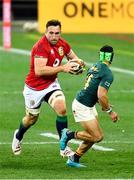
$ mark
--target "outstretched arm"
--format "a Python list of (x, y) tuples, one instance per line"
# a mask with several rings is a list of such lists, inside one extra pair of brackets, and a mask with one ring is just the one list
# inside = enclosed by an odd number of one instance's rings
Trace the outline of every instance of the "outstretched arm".
[(112, 121), (115, 122), (118, 120), (118, 114), (112, 110), (112, 108), (109, 103), (107, 93), (108, 93), (107, 89), (101, 86), (99, 86), (97, 96), (98, 94), (98, 99), (99, 103), (101, 106), (103, 111), (106, 111), (109, 115)]

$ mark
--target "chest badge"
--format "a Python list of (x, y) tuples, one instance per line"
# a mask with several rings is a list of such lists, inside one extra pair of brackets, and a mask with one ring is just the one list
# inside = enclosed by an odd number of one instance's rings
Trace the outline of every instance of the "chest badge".
[(64, 51), (62, 46), (61, 45), (58, 49), (58, 52), (60, 56), (63, 56), (64, 55)]

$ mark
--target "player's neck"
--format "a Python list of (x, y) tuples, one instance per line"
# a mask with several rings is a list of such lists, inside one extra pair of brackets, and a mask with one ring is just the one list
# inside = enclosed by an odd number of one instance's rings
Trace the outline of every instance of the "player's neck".
[(104, 61), (102, 62), (108, 66), (110, 66), (110, 63), (108, 61)]

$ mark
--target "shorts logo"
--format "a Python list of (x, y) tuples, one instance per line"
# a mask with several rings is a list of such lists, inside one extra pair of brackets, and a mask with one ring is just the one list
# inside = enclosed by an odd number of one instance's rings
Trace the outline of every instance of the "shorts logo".
[(30, 106), (34, 106), (35, 102), (36, 101), (32, 100), (30, 102)]
[(54, 88), (58, 86), (56, 85), (51, 86)]
[(62, 46), (58, 48), (58, 52), (60, 56), (63, 56), (64, 55), (64, 51)]

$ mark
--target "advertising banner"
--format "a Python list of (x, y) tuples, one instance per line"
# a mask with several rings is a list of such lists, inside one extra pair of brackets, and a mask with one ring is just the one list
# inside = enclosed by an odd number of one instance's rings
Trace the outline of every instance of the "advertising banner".
[(134, 0), (80, 0), (38, 0), (38, 10), (39, 30), (40, 32), (44, 32), (46, 22), (51, 19), (57, 19), (61, 21), (62, 25), (62, 32), (67, 33), (134, 33)]

